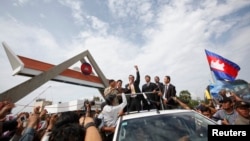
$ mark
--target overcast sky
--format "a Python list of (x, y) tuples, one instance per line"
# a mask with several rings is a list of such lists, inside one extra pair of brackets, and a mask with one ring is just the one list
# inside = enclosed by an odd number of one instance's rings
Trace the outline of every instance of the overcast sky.
[[(145, 83), (144, 76), (148, 74), (152, 77), (158, 75), (162, 81), (165, 75), (171, 75), (171, 83), (175, 85), (178, 93), (182, 90), (188, 90), (194, 99), (198, 97), (204, 98), (204, 90), (211, 81), (211, 75), (205, 53), (205, 49), (218, 54), (238, 64), (241, 68), (237, 78), (250, 82), (250, 65), (249, 61), (250, 51), (250, 0), (205, 0), (201, 1), (193, 0), (1, 0), (0, 9), (0, 42), (5, 41), (16, 54), (54, 64), (58, 64), (88, 49), (103, 72), (108, 79), (122, 79), (125, 85), (128, 81), (128, 74), (135, 74), (134, 65), (138, 65), (141, 76), (141, 85)], [(64, 102), (77, 99), (88, 98), (94, 96), (100, 96), (97, 90), (93, 89), (54, 82), (48, 82), (27, 96), (16, 103), (17, 107), (13, 110), (18, 112), (22, 109), (22, 105), (29, 104), (31, 107), (36, 98), (46, 98), (52, 100), (56, 103), (60, 101)], [(3, 92), (31, 78), (16, 75), (12, 77), (12, 70), (2, 45), (0, 46), (0, 61), (1, 65), (0, 82), (0, 92)], [(71, 67), (80, 67), (78, 64)]]

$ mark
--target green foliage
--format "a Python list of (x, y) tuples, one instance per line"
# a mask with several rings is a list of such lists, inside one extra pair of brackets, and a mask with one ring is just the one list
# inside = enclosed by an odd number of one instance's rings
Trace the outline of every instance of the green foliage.
[(183, 103), (187, 104), (190, 108), (194, 108), (194, 107), (198, 106), (200, 101), (198, 100), (196, 100), (192, 99), (191, 94), (188, 90), (182, 90), (179, 94), (178, 100), (179, 98)]
[(190, 100), (190, 102), (188, 104), (189, 107), (192, 108), (193, 108), (199, 105), (199, 101), (197, 100)]
[(182, 90), (179, 94), (179, 98), (183, 103), (188, 104), (189, 103), (191, 99), (191, 95), (189, 91), (187, 90)]

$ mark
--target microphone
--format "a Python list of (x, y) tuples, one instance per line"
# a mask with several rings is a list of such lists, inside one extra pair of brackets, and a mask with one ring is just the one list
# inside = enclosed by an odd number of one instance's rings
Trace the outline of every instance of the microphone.
[(144, 100), (145, 98), (148, 104), (149, 106), (150, 104), (150, 102), (147, 98), (146, 94), (144, 93), (142, 93), (144, 98)]

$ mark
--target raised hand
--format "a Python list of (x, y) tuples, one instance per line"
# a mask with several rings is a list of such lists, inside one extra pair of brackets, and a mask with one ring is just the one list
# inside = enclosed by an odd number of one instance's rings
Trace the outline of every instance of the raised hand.
[(40, 108), (42, 107), (38, 106), (34, 108), (33, 111), (34, 114), (40, 114)]
[(137, 71), (138, 71), (138, 66), (136, 65), (134, 66)]
[(6, 115), (10, 114), (12, 109), (15, 107), (15, 104), (7, 101), (3, 101), (5, 102), (0, 102), (0, 119), (1, 121), (5, 119)]

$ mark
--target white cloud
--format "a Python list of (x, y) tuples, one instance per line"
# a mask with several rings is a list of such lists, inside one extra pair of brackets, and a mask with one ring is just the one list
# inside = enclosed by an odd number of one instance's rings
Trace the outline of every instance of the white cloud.
[(42, 18), (46, 18), (46, 16), (42, 13), (41, 12), (39, 16)]
[(150, 22), (151, 22), (152, 18), (153, 18), (153, 14), (152, 7), (150, 0), (143, 1), (123, 0), (115, 1), (117, 0), (109, 0), (108, 5), (111, 11), (114, 16), (115, 17), (124, 18), (128, 18), (128, 17), (132, 18), (136, 18), (135, 19), (145, 23), (146, 24)]
[(22, 5), (30, 1), (31, 0), (18, 0), (18, 3)]
[(119, 17), (125, 17), (126, 15), (126, 11), (124, 9), (125, 5), (124, 7), (125, 3), (124, 5), (125, 1), (123, 0), (118, 1), (114, 0), (109, 0), (108, 3), (108, 5), (112, 13)]
[(140, 18), (142, 22), (146, 23), (146, 24), (152, 21), (153, 15), (153, 11), (151, 9), (151, 3), (147, 2), (144, 3), (143, 2), (139, 8), (138, 7), (138, 12), (139, 18)]
[[(15, 53), (22, 53), (24, 57), (26, 54), (32, 58), (34, 58), (41, 59), (45, 61), (46, 60), (53, 60), (54, 63), (58, 63), (61, 58), (62, 60), (64, 52), (64, 51), (56, 41), (56, 40), (50, 32), (49, 32), (45, 29), (33, 26), (25, 25), (17, 21), (13, 22), (11, 20), (5, 19), (0, 19), (0, 28), (2, 32), (0, 36), (1, 42), (5, 41), (11, 48), (17, 52)], [(53, 59), (55, 54), (56, 53), (61, 54), (63, 55), (58, 56), (58, 58)]]
[[(144, 75), (148, 74), (153, 76), (158, 75), (162, 78), (166, 75), (172, 75), (172, 82), (177, 86), (177, 90), (189, 89), (191, 91), (196, 92), (199, 97), (203, 97), (204, 88), (211, 82), (209, 67), (205, 55), (204, 49), (211, 48), (215, 46), (209, 39), (214, 36), (218, 38), (224, 33), (241, 21), (241, 19), (237, 18), (225, 21), (221, 19), (222, 16), (226, 16), (234, 11), (235, 3), (231, 2), (225, 6), (223, 4), (218, 6), (217, 3), (209, 3), (209, 5), (203, 5), (203, 9), (190, 10), (189, 1), (179, 2), (174, 1), (174, 3), (167, 5), (162, 9), (161, 9), (157, 15), (156, 23), (153, 23), (158, 26), (145, 29), (144, 34), (147, 39), (146, 44), (141, 47), (136, 46), (136, 45), (121, 38), (108, 35), (103, 37), (94, 33), (86, 32), (82, 32), (82, 40), (79, 40), (79, 50), (81, 50), (83, 46), (87, 49), (89, 49), (109, 79), (110, 78), (118, 79), (122, 78), (126, 84), (128, 74), (134, 73), (133, 65), (138, 64), (141, 72), (141, 84), (144, 84)], [(125, 1), (109, 1), (109, 5), (114, 15), (122, 17), (131, 16), (139, 17), (140, 13), (139, 10), (134, 10), (140, 6), (134, 3), (126, 3), (128, 7), (124, 6)], [(221, 12), (210, 15), (208, 13), (218, 9), (226, 9)], [(236, 10), (245, 5), (241, 2), (236, 5)], [(227, 53), (234, 49), (232, 48), (227, 48)], [(245, 38), (241, 40), (239, 36), (240, 41), (246, 43)], [(127, 9), (133, 10), (129, 12)], [(219, 47), (223, 49), (224, 46)]]
[(20, 6), (23, 6), (30, 2), (32, 0), (18, 0), (14, 2), (13, 1), (13, 6), (18, 6), (16, 7)]
[(8, 13), (7, 16), (11, 21), (12, 19), (12, 22), (18, 23), (17, 19)]
[(107, 34), (107, 30), (109, 27), (110, 26), (106, 23), (100, 20), (96, 17), (92, 16), (89, 16), (88, 19), (90, 20), (92, 25), (90, 26), (100, 34), (106, 35)]
[[(108, 36), (104, 37), (99, 35), (100, 34), (88, 33), (82, 33), (83, 37), (81, 39), (80, 37), (74, 41), (68, 46), (74, 47), (74, 50), (72, 50), (72, 55), (77, 53), (78, 52), (86, 50), (89, 50), (92, 55), (100, 66), (107, 76), (107, 77), (111, 78), (112, 76), (113, 75), (117, 76), (121, 75), (118, 72), (123, 70), (126, 69), (128, 62), (133, 61), (137, 56), (140, 51), (140, 49), (132, 44), (121, 39), (122, 38), (112, 36)], [(122, 66), (117, 66), (117, 65), (121, 64), (122, 61)]]
[(221, 4), (217, 3), (220, 1), (214, 1), (206, 0), (202, 5), (204, 9), (206, 18), (209, 20), (211, 20), (215, 18), (219, 18), (219, 17), (227, 15), (232, 13), (236, 11), (245, 6), (249, 5), (249, 1), (242, 0), (240, 1), (236, 1), (232, 0), (224, 1), (226, 2)]
[(83, 12), (81, 9), (81, 1), (79, 0), (73, 0), (75, 1), (69, 0), (59, 0), (59, 2), (63, 5), (67, 6), (68, 7), (72, 10), (72, 16), (74, 17), (75, 21), (75, 23), (80, 24), (80, 25), (83, 24), (84, 21)]

